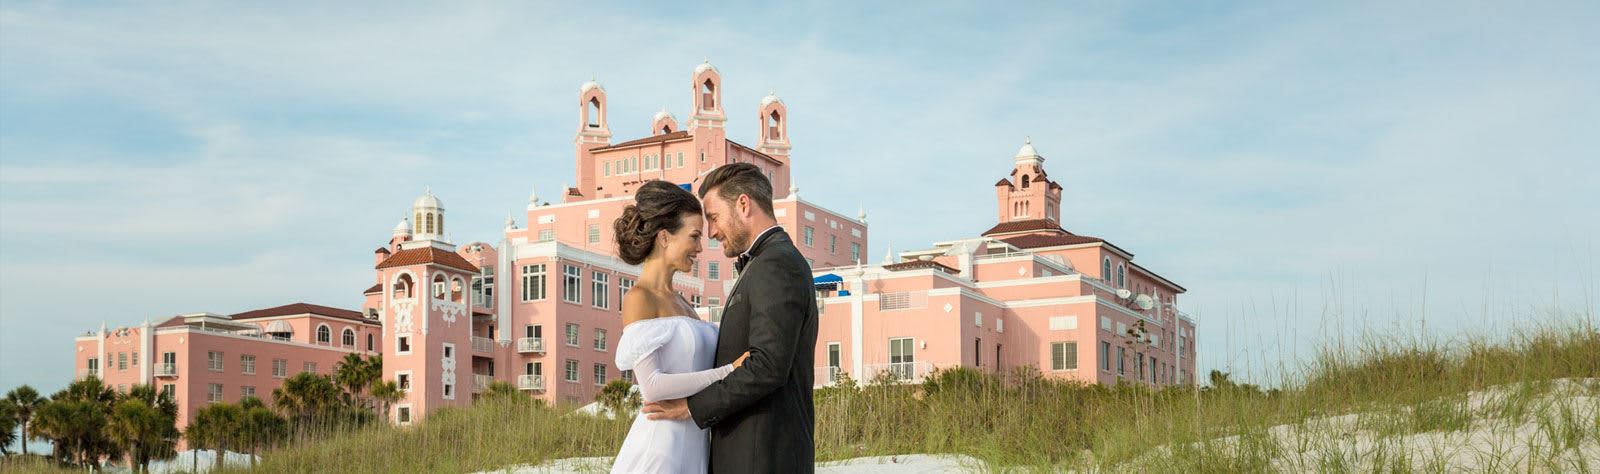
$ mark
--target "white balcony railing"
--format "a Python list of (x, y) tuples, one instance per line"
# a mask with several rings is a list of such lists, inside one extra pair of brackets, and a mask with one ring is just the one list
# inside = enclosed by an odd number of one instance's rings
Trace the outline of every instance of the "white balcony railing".
[(543, 338), (531, 337), (524, 337), (517, 340), (517, 349), (519, 353), (544, 353), (545, 351)]
[(814, 386), (818, 387), (834, 385), (838, 381), (844, 373), (841, 367), (826, 366), (816, 367), (814, 371)]
[(473, 374), (474, 390), (477, 391), (481, 391), (486, 390), (490, 383), (494, 380), (493, 376), (478, 374)]
[(155, 367), (155, 375), (159, 377), (174, 377), (178, 375), (176, 363), (158, 363)]
[(541, 391), (545, 390), (544, 378), (540, 375), (519, 375), (517, 381), (517, 387), (521, 390), (528, 390)]
[(864, 382), (873, 380), (881, 374), (887, 373), (894, 381), (909, 383), (920, 383), (933, 369), (932, 364), (927, 362), (903, 362), (901, 363), (877, 364), (864, 365)]
[(98, 369), (81, 368), (77, 370), (77, 379), (84, 379), (90, 377), (94, 377), (99, 378), (100, 375)]
[(483, 353), (493, 353), (494, 342), (491, 338), (477, 337), (472, 337), (472, 347), (474, 352)]

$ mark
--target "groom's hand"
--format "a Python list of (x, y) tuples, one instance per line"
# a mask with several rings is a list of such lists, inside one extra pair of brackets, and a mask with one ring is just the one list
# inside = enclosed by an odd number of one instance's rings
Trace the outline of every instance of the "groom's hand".
[(670, 399), (645, 404), (643, 408), (642, 412), (648, 415), (648, 419), (653, 420), (686, 420), (690, 419), (690, 413), (685, 399)]

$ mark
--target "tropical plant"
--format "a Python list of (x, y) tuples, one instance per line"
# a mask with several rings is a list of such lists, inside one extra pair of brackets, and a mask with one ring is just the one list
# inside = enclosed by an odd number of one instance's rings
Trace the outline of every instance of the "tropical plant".
[(28, 427), (30, 435), (50, 440), (54, 445), (53, 456), (60, 462), (82, 465), (92, 465), (102, 458), (115, 458), (119, 453), (111, 441), (107, 438), (105, 429), (108, 413), (117, 399), (116, 393), (104, 385), (96, 378), (91, 377), (74, 382), (64, 389), (51, 396), (49, 401), (39, 407)]
[(479, 399), (486, 400), (514, 400), (514, 397), (522, 396), (514, 385), (504, 381), (492, 381), (485, 389)]
[(105, 428), (107, 438), (117, 450), (125, 454), (131, 468), (136, 472), (147, 471), (150, 459), (171, 456), (179, 433), (175, 426), (175, 418), (158, 406), (151, 406), (145, 399), (130, 392), (129, 396), (117, 403), (108, 416)]
[(215, 451), (215, 469), (221, 469), (227, 452), (230, 448), (238, 447), (244, 423), (244, 412), (239, 405), (224, 403), (213, 403), (199, 410), (194, 419), (189, 425), (185, 433), (196, 451), (208, 447)]
[(280, 442), (287, 437), (288, 425), (286, 420), (268, 408), (258, 399), (254, 397), (243, 398), (238, 406), (243, 410), (240, 436), (238, 441), (239, 447), (248, 448), (252, 469), (256, 466), (258, 453), (261, 449), (273, 446)]
[(302, 372), (287, 379), (281, 387), (273, 390), (273, 406), (283, 413), (290, 419), (292, 431), (299, 437), (305, 437), (318, 427), (327, 427), (340, 401), (340, 392), (329, 377), (309, 372)]
[(11, 443), (15, 441), (19, 422), (14, 404), (8, 400), (0, 398), (0, 456), (10, 456), (8, 449)]
[(349, 401), (356, 407), (369, 407), (369, 401), (363, 396), (370, 387), (381, 379), (382, 371), (381, 355), (365, 358), (358, 354), (352, 353), (347, 355), (335, 366), (334, 379), (345, 392)]
[(4, 398), (12, 407), (17, 424), (21, 426), (21, 450), (25, 457), (28, 453), (27, 448), (27, 442), (32, 438), (30, 429), (33, 416), (37, 409), (48, 400), (40, 397), (39, 393), (29, 385), (23, 385), (9, 391)]
[(613, 380), (601, 388), (595, 399), (604, 408), (618, 418), (629, 418), (635, 415), (636, 410), (643, 404), (641, 396), (638, 391), (633, 390), (633, 384), (625, 380)]
[(379, 381), (373, 385), (372, 391), (372, 395), (377, 402), (381, 404), (381, 410), (380, 415), (384, 420), (389, 420), (390, 406), (404, 397), (404, 393), (395, 381)]

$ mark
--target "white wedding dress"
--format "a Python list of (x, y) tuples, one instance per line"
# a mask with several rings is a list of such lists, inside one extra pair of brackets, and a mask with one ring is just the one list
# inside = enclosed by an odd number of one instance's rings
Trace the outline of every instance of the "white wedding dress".
[[(664, 316), (635, 322), (625, 326), (617, 347), (616, 364), (619, 370), (632, 370), (645, 402), (682, 398), (692, 395), (732, 372), (733, 365), (712, 368), (719, 330), (712, 324), (691, 316)], [(611, 473), (706, 473), (708, 466), (709, 448), (706, 430), (698, 428), (693, 420), (651, 420), (642, 412), (635, 419), (612, 466)]]

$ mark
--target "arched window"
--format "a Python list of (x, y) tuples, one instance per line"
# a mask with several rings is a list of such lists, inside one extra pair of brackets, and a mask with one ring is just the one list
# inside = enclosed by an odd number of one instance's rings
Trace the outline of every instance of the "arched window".
[(702, 85), (701, 98), (701, 104), (702, 110), (715, 110), (715, 83), (709, 78), (704, 81)]
[(356, 343), (356, 336), (354, 331), (348, 327), (342, 330), (342, 345), (345, 347), (354, 347)]
[(442, 213), (437, 215), (436, 232), (434, 233), (443, 234), (444, 232), (444, 225), (443, 223), (444, 217)]
[(446, 286), (447, 282), (443, 274), (436, 274), (432, 283), (432, 298), (441, 300), (445, 299), (447, 290)]
[(465, 304), (465, 291), (464, 284), (461, 278), (451, 278), (451, 295), (450, 300), (455, 302)]
[(1021, 188), (1026, 189), (1030, 187), (1031, 180), (1030, 176), (1024, 175), (1021, 181)]
[(1116, 277), (1117, 279), (1117, 288), (1126, 288), (1126, 279), (1125, 264), (1118, 264)]
[(320, 344), (331, 344), (331, 329), (326, 325), (318, 325), (316, 332), (316, 342)]
[(426, 214), (426, 224), (424, 228), (426, 230), (423, 232), (431, 234), (434, 233), (434, 214), (430, 212)]
[(774, 109), (769, 116), (767, 121), (768, 137), (771, 140), (777, 140), (781, 139), (780, 132), (781, 118), (779, 113)]
[(421, 227), (423, 219), (421, 212), (416, 212), (412, 224), (412, 233), (415, 234), (422, 233), (422, 229)]
[(375, 351), (375, 339), (374, 334), (368, 333), (366, 340), (366, 345), (367, 351)]
[(413, 292), (414, 282), (409, 274), (401, 274), (396, 280), (393, 286), (393, 292), (392, 297), (396, 299), (409, 299), (413, 297)]
[(1108, 256), (1103, 259), (1102, 269), (1101, 273), (1102, 279), (1109, 283), (1113, 281), (1112, 274), (1112, 268), (1111, 261)]
[(663, 125), (662, 130), (661, 128), (661, 133), (665, 134), (673, 132), (672, 131), (670, 125)]

